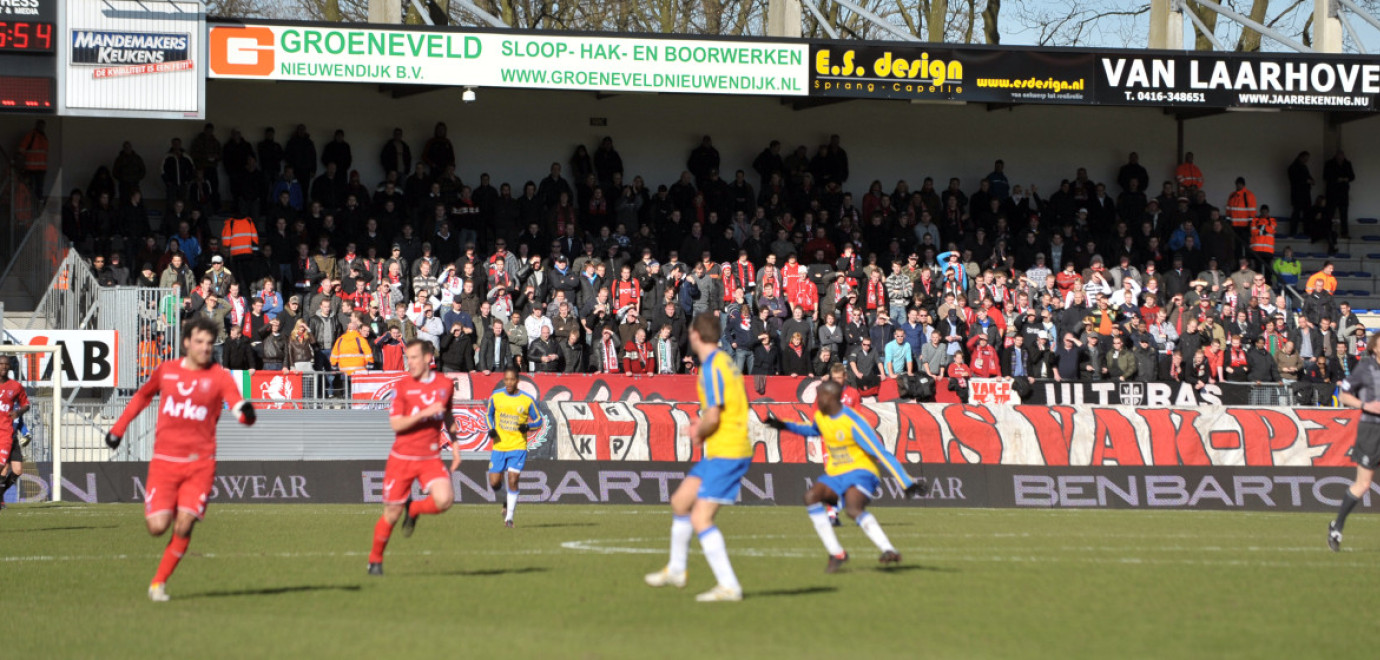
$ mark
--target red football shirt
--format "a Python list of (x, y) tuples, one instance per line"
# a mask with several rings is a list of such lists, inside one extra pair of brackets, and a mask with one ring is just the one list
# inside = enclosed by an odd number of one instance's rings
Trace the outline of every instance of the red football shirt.
[(29, 405), (29, 400), (23, 387), (17, 380), (11, 379), (0, 385), (0, 435), (7, 435), (13, 432), (13, 426), (14, 416), (11, 412), (16, 408)]
[(841, 394), (840, 399), (842, 404), (850, 408), (855, 408), (859, 406), (861, 402), (861, 396), (859, 390), (851, 386), (845, 386)]
[[(420, 381), (405, 374), (396, 384), (390, 417), (414, 415), (438, 401), (451, 402), (455, 383), (446, 376), (433, 372), (425, 379)], [(408, 460), (423, 460), (440, 458), (444, 413), (423, 421), (405, 431), (397, 433), (390, 457)]]
[(177, 461), (188, 461), (216, 457), (216, 425), (225, 404), (236, 405), (244, 398), (227, 370), (214, 363), (206, 369), (187, 369), (181, 359), (162, 362), (138, 391), (112, 429), (113, 433), (123, 436), (128, 426), (137, 415), (151, 403), (156, 393), (160, 398), (153, 458)]

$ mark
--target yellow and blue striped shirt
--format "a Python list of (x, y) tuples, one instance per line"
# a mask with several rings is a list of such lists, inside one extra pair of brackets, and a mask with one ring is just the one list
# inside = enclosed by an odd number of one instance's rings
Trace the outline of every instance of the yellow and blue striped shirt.
[(814, 423), (810, 425), (787, 423), (788, 430), (806, 437), (819, 437), (823, 440), (828, 456), (826, 475), (837, 475), (859, 469), (865, 469), (880, 477), (879, 467), (884, 469), (904, 487), (909, 487), (915, 482), (904, 470), (899, 461), (892, 452), (888, 451), (874, 429), (853, 409), (843, 405), (838, 415), (831, 417), (819, 411), (815, 412)]
[(721, 408), (718, 429), (704, 441), (704, 458), (727, 458), (736, 459), (749, 458), (753, 455), (748, 435), (748, 404), (745, 386), (742, 377), (733, 361), (725, 352), (716, 350), (704, 362), (696, 382), (702, 410), (717, 407)]
[(525, 423), (529, 425), (529, 431), (540, 428), (543, 420), (535, 399), (527, 393), (519, 389), (516, 394), (509, 394), (505, 388), (499, 387), (490, 397), (487, 415), (490, 428), (496, 430), (499, 436), (493, 445), (493, 451), (514, 451), (527, 449), (526, 435), (518, 430), (518, 426)]

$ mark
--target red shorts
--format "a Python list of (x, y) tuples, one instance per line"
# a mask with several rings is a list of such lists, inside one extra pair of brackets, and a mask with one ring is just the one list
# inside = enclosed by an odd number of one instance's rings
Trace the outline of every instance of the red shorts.
[(384, 475), (383, 490), (383, 500), (385, 504), (400, 504), (406, 502), (410, 496), (414, 479), (421, 483), (424, 489), (429, 489), (433, 481), (450, 479), (449, 474), (440, 459), (409, 460), (390, 457), (387, 462)]
[(183, 462), (155, 459), (150, 462), (146, 484), (145, 507), (146, 517), (177, 511), (184, 511), (193, 515), (199, 520), (203, 518), (214, 486), (216, 462), (212, 459)]
[[(0, 430), (0, 467), (9, 462), (10, 457), (15, 440), (14, 435), (12, 431), (8, 433)], [(0, 426), (4, 426), (1, 422)]]

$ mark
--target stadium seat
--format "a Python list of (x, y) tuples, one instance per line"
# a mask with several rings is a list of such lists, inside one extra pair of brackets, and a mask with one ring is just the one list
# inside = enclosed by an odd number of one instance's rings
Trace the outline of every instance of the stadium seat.
[(1374, 218), (1360, 218), (1355, 221), (1359, 224), (1380, 224), (1380, 219)]

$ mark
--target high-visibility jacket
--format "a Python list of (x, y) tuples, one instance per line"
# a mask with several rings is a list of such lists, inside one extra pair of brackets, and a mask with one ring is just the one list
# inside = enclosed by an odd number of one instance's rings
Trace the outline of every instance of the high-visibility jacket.
[(366, 341), (357, 331), (347, 331), (336, 340), (332, 348), (330, 359), (332, 366), (342, 372), (349, 374), (368, 369), (373, 364), (373, 355)]
[(221, 238), (222, 244), (229, 252), (232, 257), (251, 255), (258, 244), (259, 239), (255, 225), (251, 218), (230, 218), (224, 221)]
[(1226, 209), (1226, 214), (1234, 228), (1245, 229), (1249, 227), (1253, 218), (1257, 216), (1257, 203), (1256, 196), (1248, 188), (1244, 188), (1234, 191), (1228, 198)]
[(30, 130), (20, 142), (19, 152), (24, 164), (24, 168), (28, 171), (46, 171), (49, 145), (46, 135), (35, 130)]
[(1324, 271), (1319, 271), (1308, 278), (1306, 285), (1306, 291), (1313, 291), (1315, 281), (1322, 281), (1324, 285), (1324, 289), (1329, 293), (1335, 293), (1337, 285), (1337, 281), (1335, 276), (1329, 274)]
[(1250, 249), (1258, 254), (1273, 255), (1275, 248), (1275, 234), (1277, 222), (1274, 218), (1266, 217), (1258, 217), (1251, 220), (1250, 241)]
[(1193, 163), (1182, 163), (1176, 167), (1176, 178), (1180, 184), (1186, 187), (1202, 188), (1204, 183), (1202, 171)]

